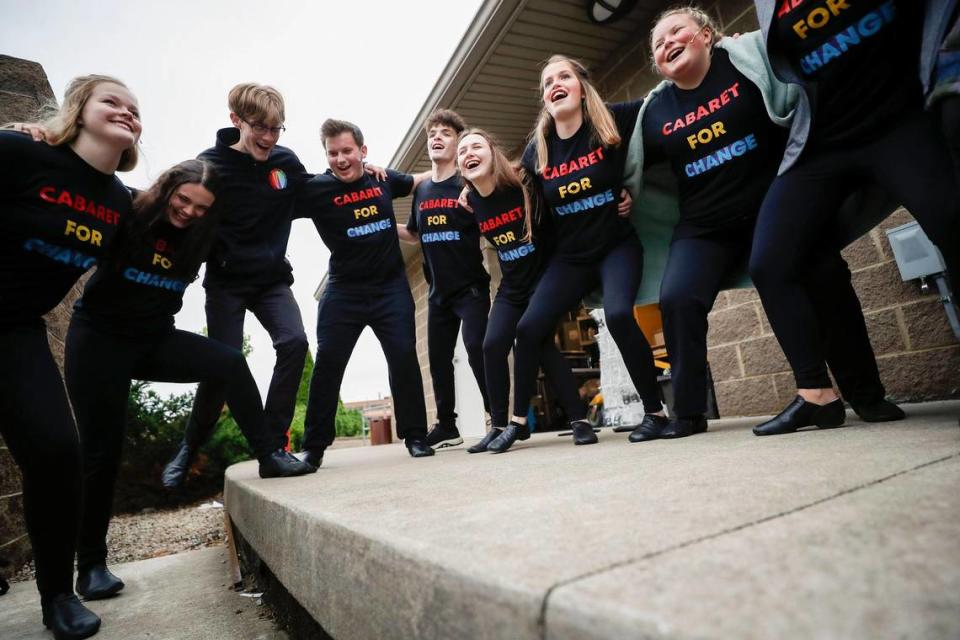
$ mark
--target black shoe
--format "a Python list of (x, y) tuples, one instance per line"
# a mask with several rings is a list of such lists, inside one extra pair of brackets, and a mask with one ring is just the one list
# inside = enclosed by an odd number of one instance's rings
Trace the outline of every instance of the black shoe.
[(82, 604), (75, 594), (60, 594), (42, 602), (42, 619), (44, 626), (52, 630), (55, 640), (79, 640), (90, 637), (98, 632), (101, 622), (100, 618)]
[(163, 486), (169, 489), (174, 489), (180, 487), (183, 483), (196, 455), (196, 450), (185, 443), (187, 442), (181, 442), (179, 449), (163, 469), (161, 479)]
[(491, 441), (487, 444), (487, 451), (494, 453), (501, 453), (506, 451), (518, 440), (525, 440), (529, 439), (530, 435), (529, 427), (511, 421), (506, 428)]
[(825, 405), (820, 405), (805, 401), (799, 394), (781, 413), (772, 419), (759, 425), (753, 429), (753, 433), (758, 436), (786, 434), (794, 432), (803, 427), (814, 425), (820, 428), (830, 428), (842, 426), (845, 419), (845, 412), (843, 401), (839, 398)]
[(311, 466), (315, 472), (322, 464), (325, 449), (314, 449), (312, 450), (303, 450), (297, 459)]
[(865, 422), (881, 422), (896, 421), (905, 419), (906, 415), (904, 411), (897, 405), (889, 401), (883, 399), (879, 401), (871, 404), (858, 405), (851, 402), (851, 407), (858, 416)]
[(76, 582), (76, 591), (87, 601), (108, 598), (114, 596), (124, 588), (124, 582), (109, 571), (105, 564), (101, 563), (79, 570)]
[(693, 417), (679, 417), (669, 421), (668, 425), (661, 430), (660, 434), (660, 438), (669, 439), (681, 438), (696, 434), (702, 433), (707, 431), (707, 420), (702, 416), (697, 416)]
[(317, 469), (308, 463), (301, 461), (288, 452), (281, 448), (257, 459), (259, 462), (259, 474), (261, 478), (293, 477), (315, 472)]
[(668, 426), (669, 421), (666, 417), (652, 414), (646, 414), (639, 425), (632, 431), (628, 438), (629, 442), (641, 442), (653, 440), (660, 438), (660, 433)]
[(570, 428), (572, 429), (573, 441), (575, 445), (584, 445), (593, 444), (598, 442), (598, 438), (591, 424), (586, 420), (577, 420), (569, 423)]
[(456, 426), (448, 426), (438, 423), (428, 432), (426, 439), (426, 444), (431, 447), (439, 449), (456, 446), (462, 444), (463, 440)]
[(499, 427), (495, 427), (490, 429), (482, 439), (467, 449), (467, 453), (478, 453), (487, 451), (490, 443), (502, 433), (503, 429)]
[(413, 440), (410, 440), (405, 443), (410, 456), (415, 458), (433, 456), (435, 453), (434, 449), (429, 446), (424, 439), (417, 439)]

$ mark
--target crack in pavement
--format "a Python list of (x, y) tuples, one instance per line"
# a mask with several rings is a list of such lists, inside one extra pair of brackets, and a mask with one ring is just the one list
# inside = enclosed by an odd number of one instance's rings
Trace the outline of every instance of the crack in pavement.
[(796, 507), (692, 539), (667, 547), (649, 552), (638, 557), (619, 561), (558, 582), (548, 588), (542, 600), (538, 623), (541, 639), (546, 640), (546, 617), (550, 598), (556, 590), (582, 580), (586, 579), (632, 564), (641, 562), (731, 534), (810, 509), (845, 496), (862, 491), (904, 475), (960, 457), (960, 451), (901, 471), (845, 489), (836, 493)]

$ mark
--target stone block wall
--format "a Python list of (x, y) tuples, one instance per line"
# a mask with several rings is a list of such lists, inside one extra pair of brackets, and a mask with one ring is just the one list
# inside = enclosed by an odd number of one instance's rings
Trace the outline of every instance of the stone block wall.
[[(31, 552), (23, 517), (22, 496), (19, 471), (1, 437), (0, 440), (0, 576), (9, 577), (30, 559)], [(54, 100), (54, 95), (42, 66), (38, 63), (0, 55), (0, 124), (13, 121), (32, 120), (36, 118), (41, 107)], [(64, 304), (52, 313), (48, 319), (51, 348), (58, 362), (62, 367), (63, 343), (73, 299), (68, 306)]]
[(429, 363), (427, 340), (428, 303), (429, 286), (424, 275), (423, 252), (417, 247), (416, 251), (411, 259), (406, 260), (406, 274), (409, 281), (415, 304), (416, 350), (423, 380), (428, 425), (432, 425), (436, 420), (436, 406)]
[[(890, 397), (902, 401), (933, 400), (960, 396), (957, 374), (960, 369), (960, 345), (951, 331), (937, 295), (922, 292), (917, 282), (902, 283), (884, 230), (913, 220), (907, 211), (901, 209), (842, 252), (853, 274), (854, 286), (860, 298), (883, 381)], [(754, 288), (721, 292), (709, 317), (708, 352), (721, 416), (758, 415), (776, 413), (795, 396), (795, 385), (785, 358), (773, 334)], [(603, 95), (613, 102), (642, 96), (661, 80), (651, 66), (646, 33), (641, 33), (635, 42), (617, 52), (596, 73)], [(725, 33), (747, 32), (758, 28), (752, 2), (741, 0), (720, 0), (710, 8)]]

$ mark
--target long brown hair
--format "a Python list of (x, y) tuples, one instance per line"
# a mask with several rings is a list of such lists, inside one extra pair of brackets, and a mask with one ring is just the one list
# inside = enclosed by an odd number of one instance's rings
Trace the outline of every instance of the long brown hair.
[[(166, 171), (146, 190), (137, 193), (133, 202), (134, 214), (132, 222), (120, 240), (112, 244), (119, 258), (132, 257), (154, 242), (154, 226), (166, 219), (168, 206), (173, 195), (180, 186), (189, 183), (201, 185), (217, 197), (220, 183), (211, 164), (198, 159), (191, 159), (179, 163)], [(215, 199), (213, 206), (198, 220), (188, 227), (177, 259), (171, 272), (184, 280), (195, 278), (200, 266), (205, 260), (212, 244), (222, 208)], [(122, 264), (119, 259), (116, 264)]]
[[(111, 83), (129, 89), (123, 82), (113, 77), (105, 75), (92, 74), (74, 78), (67, 87), (62, 105), (58, 107), (54, 104), (47, 105), (44, 110), (43, 126), (47, 129), (45, 141), (52, 146), (70, 144), (75, 141), (81, 129), (79, 122), (81, 114), (94, 89), (100, 84)], [(138, 142), (121, 153), (118, 171), (131, 171), (138, 163)]]
[[(466, 137), (470, 135), (477, 135), (486, 141), (491, 151), (493, 186), (495, 192), (519, 188), (522, 193), (524, 209), (524, 224), (525, 232), (522, 239), (528, 243), (532, 238), (532, 219), (534, 214), (533, 209), (537, 199), (531, 198), (531, 179), (524, 169), (510, 162), (499, 143), (494, 137), (483, 129), (472, 128), (464, 131), (458, 137), (458, 145)], [(470, 189), (476, 192), (476, 187), (466, 177), (462, 176), (464, 184)]]
[[(545, 67), (558, 62), (567, 62), (579, 79), (583, 97), (582, 105), (584, 124), (590, 127), (591, 135), (591, 144), (600, 144), (605, 147), (616, 147), (621, 143), (621, 137), (614, 119), (599, 93), (592, 83), (587, 67), (579, 60), (560, 54), (554, 54), (540, 68), (541, 79)], [(543, 89), (541, 81), (540, 92), (541, 110), (534, 130), (531, 136), (535, 144), (537, 155), (536, 172), (541, 173), (545, 170), (548, 161), (547, 136), (556, 129), (554, 120), (543, 101)]]

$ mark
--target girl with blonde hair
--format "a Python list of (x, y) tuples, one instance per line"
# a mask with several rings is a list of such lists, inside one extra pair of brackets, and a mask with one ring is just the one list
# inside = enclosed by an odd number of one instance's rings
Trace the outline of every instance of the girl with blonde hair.
[[(543, 67), (540, 76), (542, 109), (522, 163), (543, 195), (556, 231), (556, 249), (517, 328), (514, 420), (524, 422), (537, 375), (537, 354), (544, 341), (549, 340), (559, 318), (598, 286), (602, 289), (605, 322), (622, 355), (632, 381), (644, 403), (644, 423), (665, 423), (651, 349), (632, 313), (643, 267), (643, 247), (630, 221), (617, 212), (623, 185), (623, 172), (626, 146), (621, 141), (634, 127), (641, 102), (606, 105), (592, 83), (585, 65), (569, 57), (554, 55)], [(576, 421), (573, 426), (575, 444), (590, 444), (598, 441), (588, 422)]]
[(17, 131), (0, 131), (0, 203), (6, 231), (0, 241), (0, 301), (5, 312), (0, 320), (0, 353), (4, 354), (0, 376), (0, 430), (23, 477), (25, 519), (33, 550), (44, 623), (58, 640), (84, 638), (97, 633), (101, 620), (81, 603), (73, 591), (73, 561), (79, 521), (81, 476), (78, 436), (59, 371), (49, 350), (43, 316), (57, 305), (86, 270), (104, 253), (131, 212), (131, 194), (113, 173), (134, 168), (137, 160), (136, 146), (142, 130), (137, 99), (123, 83), (109, 76), (91, 75), (74, 79), (67, 88), (62, 107), (46, 122), (47, 142), (37, 142)]
[[(664, 255), (662, 280), (650, 283), (658, 292), (672, 374), (675, 418), (662, 430), (639, 428), (630, 435), (631, 442), (686, 436), (706, 430), (707, 348), (707, 316), (721, 287), (732, 285), (736, 275), (746, 272), (758, 210), (784, 153), (789, 123), (798, 97), (797, 87), (778, 81), (773, 75), (758, 32), (721, 40), (716, 26), (705, 11), (690, 5), (667, 10), (655, 21), (650, 38), (654, 66), (665, 80), (648, 94), (629, 144), (627, 182), (638, 198), (637, 224), (648, 240), (648, 277), (656, 276)], [(884, 400), (884, 391), (848, 268), (839, 255), (839, 239), (808, 264), (806, 288), (816, 297), (820, 317), (832, 335), (843, 337), (830, 341), (830, 363), (839, 385), (861, 415), (876, 421), (903, 418), (902, 410)], [(669, 227), (658, 233), (647, 224), (659, 214), (644, 188), (647, 177), (654, 187), (671, 184), (674, 207)]]

